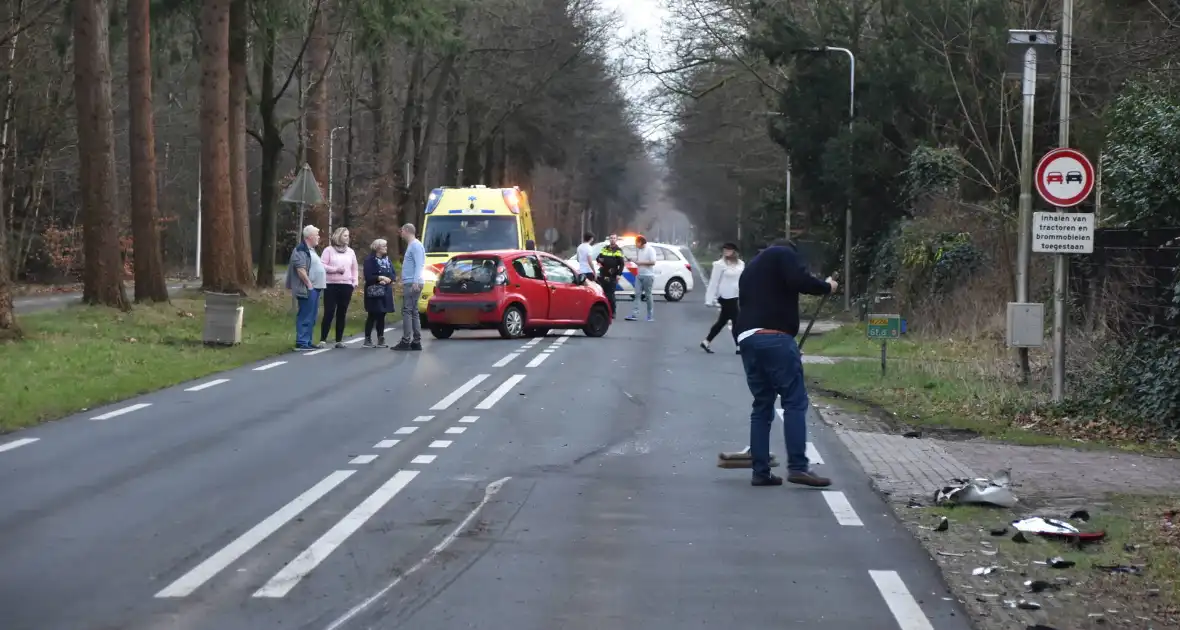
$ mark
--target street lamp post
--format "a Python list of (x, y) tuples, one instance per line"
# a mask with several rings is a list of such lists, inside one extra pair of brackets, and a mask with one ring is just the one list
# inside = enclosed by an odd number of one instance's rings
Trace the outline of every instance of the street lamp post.
[[(844, 280), (845, 284), (844, 299), (844, 310), (847, 312), (851, 310), (851, 285), (852, 231), (852, 220), (851, 197), (846, 204), (845, 219), (844, 266)], [(838, 52), (846, 54), (850, 61), (849, 88), (849, 130), (851, 134), (855, 117), (855, 56), (851, 50), (839, 47), (825, 46), (807, 49), (817, 52)]]
[(330, 235), (332, 230), (333, 208), (334, 169), (334, 138), (337, 131), (344, 129), (344, 127), (336, 127), (330, 131), (329, 148), (329, 169), (327, 187), (328, 225), (328, 232)]

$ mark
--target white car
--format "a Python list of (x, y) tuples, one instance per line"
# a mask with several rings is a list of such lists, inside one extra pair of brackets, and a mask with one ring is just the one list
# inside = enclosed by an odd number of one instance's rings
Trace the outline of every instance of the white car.
[[(649, 241), (648, 247), (654, 247), (657, 262), (655, 266), (656, 276), (653, 286), (653, 295), (662, 296), (669, 302), (681, 301), (687, 293), (692, 291), (694, 284), (692, 266), (678, 246), (661, 243), (653, 243)], [(635, 263), (638, 254), (633, 237), (620, 237), (617, 242), (623, 250), (624, 256), (627, 261), (625, 270), (617, 284), (615, 296), (635, 298), (635, 285), (638, 268)], [(592, 256), (596, 259), (606, 240), (592, 245)], [(575, 271), (578, 267), (576, 255), (566, 260)]]

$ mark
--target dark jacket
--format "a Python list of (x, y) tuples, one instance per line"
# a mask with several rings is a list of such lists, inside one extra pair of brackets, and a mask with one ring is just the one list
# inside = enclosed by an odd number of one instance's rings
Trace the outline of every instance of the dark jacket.
[[(380, 285), (378, 281), (379, 275), (395, 279), (395, 273), (393, 265), (388, 256), (379, 258), (373, 253), (369, 253), (364, 262), (364, 279), (365, 283), (364, 304), (366, 312), (377, 313), (389, 313), (394, 311), (394, 299), (392, 285)], [(371, 295), (371, 287), (378, 287), (384, 290), (377, 295)]]
[(617, 246), (612, 247), (609, 243), (604, 245), (596, 259), (600, 267), (599, 275), (605, 281), (617, 281), (618, 277), (622, 274), (625, 267), (625, 259), (622, 249)]
[(822, 295), (831, 293), (831, 286), (825, 281), (811, 276), (795, 249), (787, 246), (773, 246), (765, 249), (748, 262), (739, 280), (739, 303), (740, 311), (734, 329), (735, 337), (748, 330), (757, 328), (777, 330), (793, 336), (799, 333), (799, 294)]

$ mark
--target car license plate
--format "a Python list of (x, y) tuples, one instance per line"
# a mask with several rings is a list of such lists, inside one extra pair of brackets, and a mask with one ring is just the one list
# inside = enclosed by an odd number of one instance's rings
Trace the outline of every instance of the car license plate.
[(449, 309), (447, 319), (449, 323), (459, 325), (470, 325), (478, 322), (478, 313), (476, 309), (472, 308), (463, 308), (459, 309)]

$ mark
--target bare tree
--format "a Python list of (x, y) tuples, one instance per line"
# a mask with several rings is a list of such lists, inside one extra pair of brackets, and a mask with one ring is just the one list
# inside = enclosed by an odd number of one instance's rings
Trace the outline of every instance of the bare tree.
[(230, 77), (229, 58), (230, 0), (204, 0), (201, 15), (201, 143), (202, 229), (203, 247), (209, 254), (202, 259), (203, 289), (211, 292), (238, 293), (242, 290), (236, 268), (236, 244), (230, 171), (230, 145), (229, 108)]
[(230, 176), (235, 254), (234, 261), (237, 279), (242, 289), (254, 284), (253, 262), (250, 234), (249, 197), (247, 174), (247, 121), (248, 61), (248, 0), (231, 0), (230, 7), (229, 43), (228, 58), (230, 78), (229, 93), (229, 110)]
[(109, 39), (109, 14), (107, 0), (78, 0), (73, 7), (74, 57), (74, 81), (77, 116), (79, 168), (84, 230), (83, 301), (90, 304), (100, 304), (123, 309), (129, 308), (123, 284), (116, 209), (117, 183), (115, 177), (115, 156)]
[(131, 131), (129, 135), (130, 146), (132, 227), (134, 250), (135, 301), (167, 302), (169, 298), (160, 245), (159, 220), (157, 205), (155, 137), (151, 67), (150, 0), (128, 0), (128, 88)]

